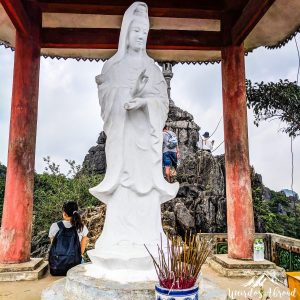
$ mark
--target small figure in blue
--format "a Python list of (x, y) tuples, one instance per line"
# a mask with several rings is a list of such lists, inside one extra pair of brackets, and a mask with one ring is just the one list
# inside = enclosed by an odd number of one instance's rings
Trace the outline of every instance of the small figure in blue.
[(173, 168), (175, 172), (176, 172), (178, 160), (180, 156), (178, 144), (178, 140), (176, 135), (173, 131), (169, 130), (167, 126), (164, 126), (163, 131), (163, 166), (165, 174), (165, 176), (168, 182), (171, 182), (172, 178), (171, 173), (171, 168)]

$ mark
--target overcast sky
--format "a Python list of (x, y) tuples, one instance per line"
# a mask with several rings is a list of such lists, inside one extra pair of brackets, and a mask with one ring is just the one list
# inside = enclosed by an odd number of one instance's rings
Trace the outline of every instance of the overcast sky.
[[(98, 104), (97, 90), (94, 78), (100, 73), (103, 64), (99, 62), (78, 62), (72, 59), (62, 60), (41, 58), (38, 126), (36, 152), (36, 172), (42, 172), (45, 166), (42, 157), (50, 156), (54, 162), (60, 164), (63, 172), (68, 168), (63, 159), (72, 159), (81, 164), (89, 148), (95, 144), (103, 123), (100, 118), (100, 108)], [(177, 105), (193, 114), (196, 122), (201, 128), (201, 132), (207, 131), (211, 132), (215, 129), (222, 114), (221, 79), (221, 69), (220, 64), (208, 65), (194, 65), (180, 64), (173, 67), (174, 76), (171, 83), (171, 96)], [(258, 173), (262, 174), (265, 185), (275, 190), (291, 187), (291, 163), (290, 140), (287, 135), (278, 131), (282, 125), (277, 121), (261, 123), (258, 128), (254, 126), (252, 112), (248, 111), (250, 155), (250, 161)], [(296, 80), (298, 64), (298, 58), (294, 39), (289, 44), (278, 50), (257, 49), (246, 57), (246, 76), (253, 81), (275, 81), (282, 79)], [(8, 140), (14, 53), (9, 49), (0, 46), (0, 146), (0, 161), (6, 165)], [(300, 136), (294, 140), (294, 190), (300, 193)], [(214, 136), (216, 146), (223, 141), (223, 124), (222, 121)], [(220, 154), (225, 151), (222, 145), (214, 154)]]

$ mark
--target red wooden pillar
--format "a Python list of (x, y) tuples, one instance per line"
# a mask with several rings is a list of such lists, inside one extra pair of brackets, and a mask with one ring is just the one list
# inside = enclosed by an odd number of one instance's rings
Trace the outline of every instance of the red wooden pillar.
[(3, 213), (0, 237), (0, 263), (19, 263), (28, 261), (30, 258), (30, 251), (32, 227), (33, 191), (37, 117), (40, 57), (41, 14), (38, 8), (32, 4), (28, 11), (30, 15), (30, 33), (26, 38), (22, 33), (17, 31), (16, 36), (13, 85), (11, 111), (8, 157), (6, 181)]
[(225, 146), (226, 178), (227, 213), (228, 251), (229, 258), (244, 259), (252, 259), (253, 253), (254, 227), (254, 221), (251, 186), (248, 141), (247, 114), (246, 99), (245, 76), (244, 49), (243, 45), (239, 46), (227, 46), (222, 49), (222, 81), (223, 103), (224, 132)]

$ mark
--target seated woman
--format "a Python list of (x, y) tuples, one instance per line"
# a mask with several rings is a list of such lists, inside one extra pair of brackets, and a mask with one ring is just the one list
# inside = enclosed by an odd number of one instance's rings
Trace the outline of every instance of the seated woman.
[(50, 273), (53, 275), (64, 275), (68, 269), (80, 263), (88, 242), (88, 229), (82, 222), (81, 218), (78, 212), (78, 207), (77, 203), (73, 201), (69, 201), (63, 205), (63, 220), (52, 224), (49, 231), (49, 237), (51, 241), (51, 246), (49, 256)]

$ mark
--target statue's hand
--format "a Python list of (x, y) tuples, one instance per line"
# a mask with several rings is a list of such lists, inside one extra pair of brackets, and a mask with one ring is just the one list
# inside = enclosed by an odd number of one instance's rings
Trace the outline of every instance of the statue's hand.
[(138, 77), (137, 80), (135, 87), (131, 93), (132, 97), (136, 97), (140, 96), (140, 95), (145, 87), (149, 79), (149, 77), (144, 73), (146, 73), (146, 69), (144, 69)]
[(127, 110), (136, 110), (145, 106), (146, 102), (147, 101), (143, 98), (134, 98), (134, 99), (124, 104), (124, 108)]

